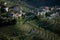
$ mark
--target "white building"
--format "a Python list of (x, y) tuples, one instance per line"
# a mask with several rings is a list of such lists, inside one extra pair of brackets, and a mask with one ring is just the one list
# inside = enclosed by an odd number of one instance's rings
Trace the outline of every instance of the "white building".
[(7, 7), (5, 9), (7, 13), (9, 10), (9, 8)]

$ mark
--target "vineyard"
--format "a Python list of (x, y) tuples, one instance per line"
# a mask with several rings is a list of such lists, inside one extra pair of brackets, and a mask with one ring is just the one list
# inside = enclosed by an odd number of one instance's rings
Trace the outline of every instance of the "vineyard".
[[(57, 8), (54, 9), (54, 10), (50, 10), (50, 12), (47, 12), (48, 14), (45, 15), (43, 14), (42, 16), (40, 13), (45, 13), (46, 10), (43, 11), (41, 12), (36, 12), (37, 10), (35, 11), (34, 7), (27, 5), (26, 3), (21, 3), (21, 1), (17, 1), (15, 0), (15, 1), (13, 0), (13, 1), (11, 0), (11, 1), (8, 1), (6, 0), (8, 4), (7, 4), (8, 8), (11, 8), (11, 9), (9, 9), (9, 11), (7, 12), (3, 10), (2, 10), (3, 12), (2, 13), (0, 8), (0, 40), (60, 40), (60, 14), (58, 13), (57, 16), (56, 15), (53, 15), (53, 16), (49, 16), (55, 13), (56, 14), (56, 10)], [(18, 8), (18, 11), (15, 11), (15, 7), (10, 7), (14, 5), (15, 6), (14, 3), (17, 5), (18, 4), (18, 7), (17, 7)], [(1, 1), (4, 1), (4, 0), (1, 0)], [(49, 15), (49, 13), (52, 13)], [(13, 8), (14, 10), (12, 11)], [(32, 12), (33, 10), (34, 12)], [(3, 9), (4, 7), (2, 8)], [(2, 6), (0, 5), (0, 6)], [(12, 1), (12, 2), (11, 2)], [(23, 1), (22, 2), (23, 2)], [(20, 2), (20, 3), (19, 3)], [(38, 8), (39, 9), (39, 8)], [(17, 10), (17, 9), (16, 9)], [(39, 10), (40, 11), (40, 10)], [(53, 17), (53, 18), (52, 18)]]

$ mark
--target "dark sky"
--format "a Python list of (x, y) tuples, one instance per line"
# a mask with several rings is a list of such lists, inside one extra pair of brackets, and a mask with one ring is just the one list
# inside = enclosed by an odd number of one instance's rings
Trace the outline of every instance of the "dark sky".
[(25, 0), (26, 3), (29, 3), (27, 4), (37, 7), (46, 5), (44, 6), (53, 6), (57, 5), (60, 6), (60, 0)]

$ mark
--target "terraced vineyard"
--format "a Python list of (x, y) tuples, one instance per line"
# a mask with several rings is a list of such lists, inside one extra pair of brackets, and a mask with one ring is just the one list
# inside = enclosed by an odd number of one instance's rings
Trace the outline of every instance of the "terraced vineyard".
[[(60, 40), (60, 36), (59, 36), (56, 34), (48, 30), (43, 29), (45, 28), (39, 27), (38, 28), (38, 24), (37, 26), (35, 21), (26, 21), (23, 25), (24, 20), (21, 18), (19, 19), (18, 20), (16, 25), (6, 26), (0, 28), (0, 40)], [(23, 20), (23, 21), (22, 22), (22, 20)]]
[[(29, 6), (29, 5), (25, 4), (25, 2), (23, 3), (23, 2), (21, 2), (20, 0), (18, 1), (15, 0), (15, 1), (14, 0), (11, 0), (7, 2), (10, 4), (9, 6), (17, 4), (19, 5), (19, 7), (22, 7), (23, 9), (26, 13), (25, 17), (22, 16), (21, 17), (16, 18), (16, 21), (17, 21), (16, 24), (13, 25), (3, 25), (3, 26), (0, 26), (0, 40), (60, 40), (60, 16), (54, 19), (50, 19), (50, 20), (48, 18), (45, 18), (44, 19), (40, 17), (40, 15), (39, 16), (37, 16), (29, 11), (31, 11), (31, 8), (34, 8), (32, 6)], [(4, 0), (1, 0), (1, 1), (4, 1)], [(15, 4), (13, 4), (14, 2)], [(28, 13), (30, 13), (29, 15)], [(10, 3), (10, 2), (12, 2)], [(7, 1), (7, 0), (6, 1)], [(28, 15), (27, 14), (28, 14)]]

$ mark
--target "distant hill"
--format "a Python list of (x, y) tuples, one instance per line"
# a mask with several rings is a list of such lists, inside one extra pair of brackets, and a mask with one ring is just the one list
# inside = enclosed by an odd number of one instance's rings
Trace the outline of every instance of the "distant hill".
[(31, 8), (30, 9), (35, 7), (46, 6), (56, 6), (56, 5), (60, 6), (60, 0), (0, 0), (3, 1), (9, 1), (14, 3), (15, 4), (19, 4), (19, 5), (27, 8)]
[[(23, 3), (21, 4), (25, 4), (32, 5), (28, 7), (34, 6), (35, 7), (46, 6), (53, 6), (57, 5), (60, 6), (60, 0), (7, 0), (5, 1), (10, 1), (15, 3), (15, 2), (20, 4)], [(5, 0), (1, 0), (3, 1)]]
[(57, 5), (60, 6), (60, 0), (25, 0), (26, 3), (33, 6), (37, 7), (44, 6), (53, 6)]

